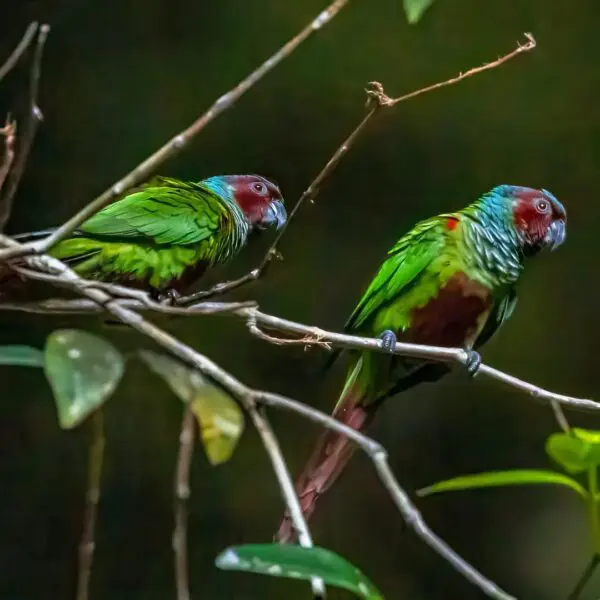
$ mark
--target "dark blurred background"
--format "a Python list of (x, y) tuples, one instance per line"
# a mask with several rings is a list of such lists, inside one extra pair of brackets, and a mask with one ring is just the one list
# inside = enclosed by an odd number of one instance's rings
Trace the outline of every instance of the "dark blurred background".
[[(563, 201), (569, 212), (568, 241), (558, 252), (541, 256), (523, 277), (519, 305), (512, 320), (483, 352), (486, 362), (563, 393), (599, 398), (597, 343), (599, 324), (597, 305), (600, 133), (599, 7), (598, 2), (437, 0), (416, 28), (406, 24), (400, 0), (353, 0), (337, 18), (208, 127), (184, 152), (161, 167), (160, 173), (191, 180), (226, 172), (258, 172), (278, 180), (290, 207), (364, 112), (364, 85), (375, 78), (394, 96), (450, 76), (511, 50), (524, 31), (534, 32), (540, 47), (503, 67), (407, 103), (376, 120), (324, 186), (316, 204), (304, 206), (280, 247), (286, 258), (259, 284), (236, 295), (258, 299), (265, 311), (338, 331), (390, 245), (420, 218), (461, 207), (499, 182), (545, 187)], [(45, 54), (39, 104), (45, 114), (8, 229), (9, 233), (59, 224), (186, 125), (322, 10), (326, 0), (177, 0), (1, 0), (0, 61), (11, 51), (31, 19), (46, 20), (52, 27)], [(88, 427), (66, 432), (59, 430), (49, 387), (40, 371), (2, 367), (0, 388), (4, 414), (0, 424), (0, 598), (17, 599), (74, 598), (77, 543), (81, 528)], [(134, 361), (106, 410), (108, 443), (91, 598), (161, 600), (174, 597), (171, 544), (172, 485), (182, 407), (167, 387)], [(481, 470), (548, 467), (542, 444), (557, 429), (549, 408), (484, 377), (472, 382), (459, 372), (444, 381), (395, 398), (385, 408), (370, 432), (387, 446), (399, 481), (410, 491), (439, 479)], [(564, 599), (591, 553), (586, 517), (575, 495), (561, 488), (526, 488), (455, 493), (417, 501), (430, 525), (475, 566), (521, 599)], [(307, 584), (217, 571), (213, 559), (227, 544), (269, 541), (281, 517), (282, 502), (269, 462), (255, 432), (249, 427), (230, 463), (211, 469), (200, 447), (194, 455), (190, 525), (191, 590), (195, 599), (307, 598)], [(392, 599), (478, 598), (482, 595), (405, 528), (365, 457), (360, 456), (318, 508), (313, 529), (315, 540), (354, 561)], [(273, 347), (250, 337), (236, 319), (214, 318), (157, 321), (251, 385), (287, 394), (329, 412), (341, 384), (343, 367), (322, 376), (323, 352)], [(81, 327), (104, 334), (126, 352), (149, 344), (135, 333), (103, 328), (98, 319), (1, 314), (0, 342), (43, 345), (46, 334), (56, 327)], [(273, 421), (294, 472), (305, 459), (317, 430), (291, 414), (273, 414)], [(0, 111), (21, 116), (26, 102), (27, 61), (0, 85)], [(270, 240), (265, 236), (217, 277), (233, 277), (254, 265)], [(600, 422), (593, 415), (570, 412), (571, 422), (594, 429)], [(584, 598), (599, 597), (600, 576), (593, 580)]]

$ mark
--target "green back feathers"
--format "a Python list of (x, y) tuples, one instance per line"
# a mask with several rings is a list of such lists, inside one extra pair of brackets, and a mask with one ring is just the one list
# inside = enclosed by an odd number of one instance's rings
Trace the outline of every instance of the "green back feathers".
[(441, 252), (444, 244), (444, 239), (441, 221), (436, 217), (419, 223), (409, 233), (402, 237), (388, 253), (387, 257), (346, 324), (346, 331), (367, 331), (379, 313), (387, 308), (395, 309), (390, 305), (400, 297), (404, 297), (419, 280), (423, 272)]
[[(153, 179), (141, 189), (108, 206), (85, 222), (80, 229), (83, 234), (92, 235), (109, 240), (174, 245), (193, 245), (219, 234), (225, 239), (233, 230), (237, 222), (235, 212), (241, 212), (234, 203), (228, 202), (201, 184), (188, 183), (162, 177)], [(245, 237), (246, 230), (240, 233), (239, 238)]]
[(153, 288), (161, 288), (182, 277), (186, 271), (200, 264), (208, 266), (224, 262), (234, 255), (245, 243), (250, 228), (238, 205), (224, 193), (220, 195), (203, 182), (191, 183), (164, 177), (156, 177), (94, 215), (83, 224), (73, 237), (57, 244), (50, 252), (53, 256), (69, 262), (78, 273), (88, 278), (136, 281), (148, 281)]

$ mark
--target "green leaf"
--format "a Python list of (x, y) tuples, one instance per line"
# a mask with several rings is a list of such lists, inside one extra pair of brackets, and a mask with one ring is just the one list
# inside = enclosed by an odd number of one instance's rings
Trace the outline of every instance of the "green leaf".
[(433, 0), (403, 0), (404, 9), (405, 13), (408, 23), (412, 25), (416, 24), (420, 20), (427, 9), (433, 4)]
[(43, 352), (36, 348), (22, 345), (9, 345), (7, 346), (0, 346), (0, 365), (22, 366), (33, 367), (44, 367), (44, 357)]
[(124, 357), (110, 343), (84, 331), (64, 329), (54, 331), (47, 339), (45, 347), (45, 361), (44, 370), (53, 392), (56, 402), (60, 426), (65, 429), (70, 429), (81, 423), (91, 413), (102, 405), (114, 391), (124, 372)]
[(550, 457), (568, 472), (574, 474), (586, 471), (590, 468), (596, 468), (600, 463), (600, 432), (593, 431), (577, 428), (573, 428), (571, 434), (563, 433), (557, 433), (549, 436), (546, 442), (546, 451)]
[(418, 496), (425, 496), (441, 492), (494, 487), (501, 487), (517, 485), (542, 484), (562, 485), (575, 491), (583, 497), (587, 495), (586, 490), (576, 481), (564, 474), (548, 470), (515, 470), (490, 472), (461, 476), (433, 484), (417, 491)]
[(216, 559), (215, 563), (218, 568), (226, 570), (236, 570), (274, 576), (308, 580), (314, 577), (322, 578), (325, 583), (348, 590), (367, 600), (383, 600), (382, 596), (369, 579), (357, 568), (340, 556), (326, 549), (318, 547), (307, 548), (290, 544), (251, 544), (226, 548)]
[(204, 448), (210, 464), (217, 465), (229, 460), (243, 432), (245, 423), (243, 413), (236, 402), (221, 388), (211, 382), (199, 372), (167, 356), (149, 351), (140, 351), (141, 357), (152, 370), (166, 381), (176, 395), (185, 403), (189, 403), (198, 421)]

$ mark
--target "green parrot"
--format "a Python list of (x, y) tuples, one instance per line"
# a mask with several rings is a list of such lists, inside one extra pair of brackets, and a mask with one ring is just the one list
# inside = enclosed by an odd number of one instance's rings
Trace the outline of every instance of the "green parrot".
[[(202, 275), (207, 268), (226, 262), (244, 247), (251, 230), (272, 227), (281, 228), (288, 219), (278, 185), (258, 175), (223, 175), (209, 178), (196, 183), (164, 177), (156, 177), (103, 209), (84, 222), (71, 236), (52, 247), (48, 254), (65, 262), (84, 278), (125, 284), (146, 289), (156, 298), (175, 297)], [(27, 240), (48, 236), (54, 229), (18, 235), (14, 239)]]
[[(419, 223), (394, 245), (346, 324), (345, 332), (353, 335), (381, 338), (383, 350), (393, 351), (396, 341), (451, 347), (462, 347), (469, 352), (468, 368), (474, 376), (481, 362), (478, 350), (512, 314), (517, 300), (515, 286), (522, 272), (525, 260), (547, 247), (554, 249), (564, 242), (566, 234), (566, 211), (562, 204), (547, 190), (501, 184), (459, 212), (438, 215)], [(355, 430), (363, 431), (372, 420), (377, 409), (385, 399), (423, 382), (437, 380), (451, 369), (448, 365), (381, 353), (350, 351), (350, 364), (344, 387), (332, 415)], [(355, 446), (348, 438), (324, 429), (308, 462), (297, 481), (296, 488), (306, 519), (313, 513), (318, 498), (332, 485), (352, 456)], [(280, 541), (290, 541), (296, 535), (287, 513), (275, 538)]]

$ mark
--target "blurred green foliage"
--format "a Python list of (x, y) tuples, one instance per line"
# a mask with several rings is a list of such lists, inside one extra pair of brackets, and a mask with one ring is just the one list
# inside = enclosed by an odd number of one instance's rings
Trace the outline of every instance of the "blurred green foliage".
[[(509, 51), (527, 30), (539, 41), (536, 50), (496, 70), (397, 107), (376, 120), (323, 187), (316, 204), (304, 207), (280, 247), (285, 257), (262, 282), (235, 295), (257, 299), (265, 311), (338, 330), (388, 247), (420, 218), (461, 207), (499, 182), (546, 187), (566, 205), (569, 215), (567, 243), (557, 252), (537, 258), (524, 278), (515, 315), (484, 353), (485, 361), (555, 390), (597, 399), (597, 256), (600, 249), (597, 166), (600, 162), (600, 73), (598, 69), (600, 6), (597, 2), (439, 0), (415, 27), (407, 23), (400, 0), (352, 0), (339, 16), (202, 133), (187, 150), (164, 166), (161, 173), (190, 180), (226, 172), (257, 172), (277, 179), (290, 206), (364, 112), (364, 86), (378, 79), (393, 96), (445, 78)], [(218, 0), (167, 2), (163, 0), (3, 0), (0, 57), (11, 51), (31, 18), (51, 23), (39, 98), (44, 115), (8, 232), (26, 231), (56, 224), (73, 213), (193, 119), (324, 8), (324, 1)], [(50, 391), (41, 371), (2, 367), (3, 418), (0, 425), (0, 531), (0, 596), (20, 600), (73, 597), (88, 442), (83, 428), (64, 433), (57, 424)], [(118, 600), (160, 600), (172, 595), (172, 484), (182, 407), (143, 365), (132, 363), (106, 409), (106, 466), (91, 597)], [(545, 456), (539, 449), (555, 427), (551, 409), (499, 384), (459, 374), (391, 400), (369, 432), (389, 448), (393, 468), (408, 491), (459, 473), (505, 468), (545, 468)], [(533, 600), (563, 598), (592, 551), (576, 496), (558, 485), (451, 495), (442, 502), (418, 502), (431, 526), (475, 566), (517, 596)], [(220, 572), (213, 559), (227, 545), (270, 540), (283, 511), (280, 494), (258, 436), (249, 428), (229, 463), (212, 469), (199, 447), (193, 464), (190, 524), (191, 589), (195, 597), (234, 600), (306, 597), (307, 583)], [(480, 594), (404, 527), (366, 459), (358, 456), (314, 516), (315, 541), (342, 554), (368, 574), (387, 598), (479, 598)], [(156, 318), (158, 323), (211, 357), (248, 384), (287, 394), (329, 411), (341, 386), (342, 368), (323, 377), (321, 352), (272, 347), (247, 335), (242, 324), (226, 317)], [(42, 346), (47, 335), (58, 327), (83, 328), (107, 337), (125, 354), (143, 343), (135, 333), (103, 327), (100, 319), (3, 314), (0, 343)], [(317, 430), (290, 415), (272, 416), (291, 468), (302, 466)], [(27, 72), (21, 68), (0, 85), (0, 110), (20, 117), (25, 107)], [(210, 281), (243, 273), (256, 262), (270, 240), (266, 235), (230, 266), (213, 274)], [(598, 429), (597, 415), (569, 413), (574, 424)]]
[[(442, 492), (505, 486), (550, 484), (561, 485), (571, 489), (580, 496), (588, 514), (590, 535), (593, 543), (593, 556), (592, 563), (596, 568), (600, 555), (600, 495), (598, 487), (598, 468), (600, 464), (600, 432), (578, 428), (574, 428), (568, 432), (555, 433), (549, 436), (546, 442), (546, 452), (562, 469), (572, 474), (587, 473), (587, 484), (585, 489), (573, 478), (554, 471), (517, 469), (519, 470), (487, 472), (461, 476), (436, 483), (418, 491), (419, 496), (426, 496)], [(570, 594), (569, 599), (579, 598), (579, 595)]]

